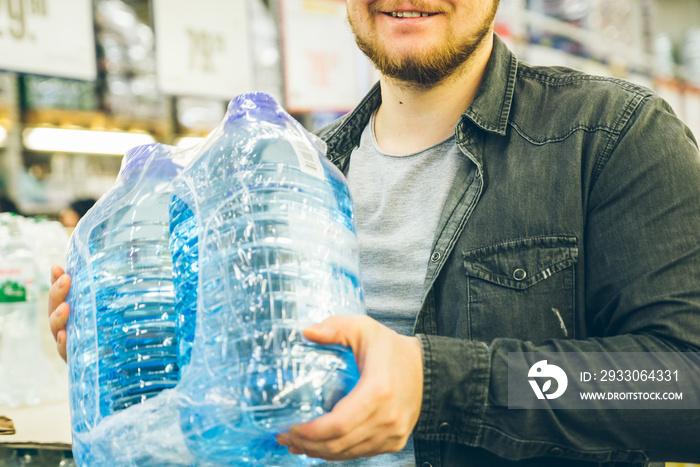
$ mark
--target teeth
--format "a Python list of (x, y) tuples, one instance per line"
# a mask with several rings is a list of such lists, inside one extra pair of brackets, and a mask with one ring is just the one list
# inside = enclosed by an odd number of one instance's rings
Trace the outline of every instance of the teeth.
[(430, 16), (430, 13), (411, 11), (395, 11), (390, 13), (394, 17), (402, 18), (425, 17)]

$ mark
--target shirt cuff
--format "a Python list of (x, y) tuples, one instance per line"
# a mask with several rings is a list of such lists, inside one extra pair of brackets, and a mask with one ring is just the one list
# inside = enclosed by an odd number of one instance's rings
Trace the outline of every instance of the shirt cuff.
[(475, 446), (487, 398), (490, 373), (490, 353), (487, 345), (480, 342), (430, 335), (419, 334), (423, 355), (424, 379), (422, 404), (420, 416), (414, 431), (414, 436), (419, 439), (455, 442)]

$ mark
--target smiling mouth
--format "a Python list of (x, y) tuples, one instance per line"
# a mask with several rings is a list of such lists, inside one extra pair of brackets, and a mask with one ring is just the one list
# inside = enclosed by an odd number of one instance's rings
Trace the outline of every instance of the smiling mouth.
[(386, 12), (385, 14), (396, 18), (409, 18), (426, 17), (435, 15), (437, 13), (430, 13), (414, 11), (394, 11), (390, 12)]

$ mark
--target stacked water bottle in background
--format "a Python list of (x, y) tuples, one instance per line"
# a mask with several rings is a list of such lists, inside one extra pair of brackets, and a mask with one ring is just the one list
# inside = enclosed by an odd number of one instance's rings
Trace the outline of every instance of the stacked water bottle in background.
[(5, 213), (0, 215), (0, 256), (2, 260), (0, 267), (0, 376), (0, 404), (13, 406), (38, 403), (41, 384), (38, 373), (30, 364), (32, 356), (36, 360), (40, 349), (37, 319), (37, 291), (35, 281), (36, 272), (33, 254), (23, 235), (21, 224), (25, 221), (20, 217)]
[(8, 213), (0, 213), (0, 406), (34, 405), (43, 401), (65, 399), (66, 394), (62, 386), (54, 383), (65, 381), (60, 377), (65, 375), (65, 367), (56, 368), (50, 364), (55, 354), (55, 345), (46, 350), (41, 342), (47, 328), (45, 306), (46, 300), (40, 299), (48, 288), (48, 264), (63, 264), (62, 258), (57, 258), (56, 252), (64, 252), (69, 237), (59, 223), (38, 219), (30, 219)]
[[(360, 376), (350, 349), (339, 346), (319, 346), (303, 339), (302, 329), (331, 315), (364, 314), (353, 209), (348, 189), (341, 173), (322, 156), (326, 145), (305, 130), (267, 94), (251, 93), (232, 100), (224, 121), (200, 146), (183, 152), (159, 144), (135, 149), (126, 155), (117, 183), (83, 219), (74, 232), (68, 257), (73, 283), (69, 300), (73, 311), (69, 323), (69, 355), (74, 448), (79, 465), (306, 465), (315, 461), (292, 455), (274, 440), (277, 433), (328, 412), (355, 384)], [(175, 161), (190, 162), (183, 171)]]

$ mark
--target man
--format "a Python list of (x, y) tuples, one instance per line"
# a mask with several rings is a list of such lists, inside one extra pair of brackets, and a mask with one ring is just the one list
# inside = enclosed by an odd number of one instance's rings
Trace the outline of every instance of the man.
[(97, 200), (93, 198), (84, 198), (75, 200), (71, 203), (59, 213), (59, 221), (64, 227), (75, 228), (80, 219), (93, 207)]
[[(406, 450), (417, 466), (541, 466), (640, 465), (652, 461), (700, 459), (694, 430), (700, 425), (698, 411), (604, 410), (517, 410), (508, 408), (508, 356), (543, 350), (584, 356), (598, 352), (696, 352), (700, 344), (700, 241), (700, 160), (696, 143), (689, 131), (651, 91), (617, 80), (589, 76), (569, 70), (527, 66), (516, 59), (492, 32), (498, 0), (347, 0), (348, 16), (358, 43), (382, 73), (380, 82), (353, 112), (319, 132), (328, 144), (328, 157), (346, 173), (356, 205), (363, 277), (369, 314), (391, 325), (398, 333), (370, 318), (334, 317), (304, 331), (313, 342), (351, 345), (362, 373), (359, 384), (331, 413), (279, 435), (278, 441), (291, 451), (335, 461), (398, 452), (386, 465), (404, 465)], [(71, 280), (55, 267), (50, 301), (51, 327), (65, 357), (66, 294)]]

